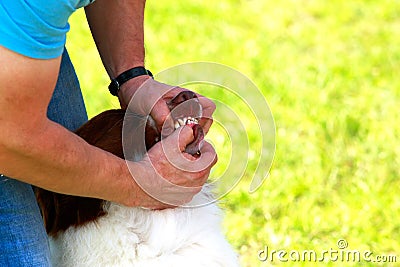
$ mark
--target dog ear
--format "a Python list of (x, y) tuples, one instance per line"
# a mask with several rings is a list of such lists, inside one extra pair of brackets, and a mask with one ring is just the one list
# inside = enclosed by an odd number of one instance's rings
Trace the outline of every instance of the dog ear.
[(90, 144), (112, 153), (117, 156), (123, 158), (122, 143), (122, 128), (125, 114), (125, 110), (120, 109), (116, 110), (108, 110), (99, 114), (80, 127), (75, 133), (81, 137)]
[(54, 228), (54, 224), (56, 220), (56, 206), (54, 202), (54, 193), (40, 188), (34, 187), (34, 190), (35, 194), (43, 219), (44, 223), (47, 233), (51, 232), (51, 228), (52, 230)]
[[(59, 231), (64, 231), (70, 226), (83, 224), (100, 216), (105, 213), (102, 208), (104, 200), (64, 195), (52, 192), (39, 188), (35, 188), (35, 193), (42, 215), (47, 233), (51, 236), (56, 236)], [(123, 158), (122, 143), (122, 136), (121, 138), (122, 127), (125, 111), (123, 110), (109, 110), (96, 116), (80, 127), (75, 133), (90, 144), (99, 147), (112, 153), (119, 157)]]
[(34, 188), (37, 201), (41, 211), (46, 231), (48, 235), (55, 237), (60, 231), (64, 231), (72, 225), (77, 226), (82, 225), (99, 217), (105, 214), (103, 207), (104, 201), (99, 199), (71, 196), (52, 192), (39, 188)]
[[(139, 115), (125, 110), (120, 109), (118, 110), (108, 110), (94, 117), (78, 129), (76, 133), (90, 144), (112, 153), (118, 157), (130, 160), (139, 160), (146, 152), (149, 149), (160, 140), (160, 134), (156, 127), (152, 118)], [(129, 152), (126, 158), (124, 154), (124, 150)]]

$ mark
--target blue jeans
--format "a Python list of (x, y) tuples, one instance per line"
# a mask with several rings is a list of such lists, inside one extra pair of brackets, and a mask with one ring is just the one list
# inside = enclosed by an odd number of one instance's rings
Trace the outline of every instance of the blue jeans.
[[(1, 175), (0, 180), (0, 266), (24, 267), (29, 266), (41, 266), (39, 267), (51, 266), (48, 242), (46, 233), (38, 206), (33, 191), (32, 186)], [(48, 118), (62, 125), (68, 129), (74, 130), (87, 121), (86, 111), (79, 85), (73, 66), (65, 49), (62, 58), (59, 76), (56, 87), (48, 108)]]

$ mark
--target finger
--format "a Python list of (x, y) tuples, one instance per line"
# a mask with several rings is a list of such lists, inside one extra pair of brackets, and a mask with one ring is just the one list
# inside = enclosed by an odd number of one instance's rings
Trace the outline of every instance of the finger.
[(202, 160), (205, 162), (210, 162), (210, 168), (215, 165), (218, 160), (218, 157), (214, 147), (209, 143), (206, 141), (204, 141), (202, 146), (200, 149), (201, 155), (200, 160)]
[(200, 157), (196, 159), (191, 161), (187, 167), (187, 170), (191, 172), (209, 172), (211, 168), (215, 165), (218, 159), (216, 152), (213, 146), (209, 143), (205, 141), (204, 142), (201, 149), (200, 148), (201, 153)]
[(203, 128), (204, 132), (207, 133), (213, 122), (212, 116), (216, 108), (216, 106), (214, 102), (207, 98), (203, 96), (198, 96), (199, 101), (201, 105), (203, 108), (202, 117), (199, 123)]
[(182, 128), (178, 131), (175, 132), (179, 132), (177, 134), (178, 142), (180, 151), (183, 152), (188, 144), (192, 142), (194, 139), (193, 131), (191, 127), (187, 126), (183, 126), (185, 127), (179, 127)]
[(193, 131), (191, 127), (187, 126), (184, 126), (179, 128), (175, 131), (169, 136), (163, 140), (163, 145), (167, 152), (169, 149), (173, 149), (170, 151), (174, 151), (178, 150), (179, 152), (183, 152), (188, 144), (192, 142), (194, 140)]
[(213, 119), (209, 118), (202, 118), (199, 122), (199, 123), (202, 127), (204, 134), (205, 135), (206, 135), (211, 127), (211, 126), (213, 123)]
[(169, 87), (167, 91), (166, 89), (161, 97), (158, 99), (156, 103), (152, 108), (150, 113), (153, 119), (155, 120), (157, 127), (161, 132), (164, 137), (169, 135), (175, 130), (174, 126), (174, 122), (170, 114), (170, 110), (168, 107), (166, 102), (174, 96), (178, 94), (184, 89), (177, 87)]
[(203, 116), (207, 117), (208, 118), (212, 117), (212, 115), (216, 108), (216, 106), (214, 102), (208, 98), (203, 96), (199, 96), (198, 99), (203, 108)]
[(168, 116), (170, 112), (164, 100), (163, 99), (159, 99), (154, 106), (151, 111), (151, 115), (155, 121), (160, 130), (164, 122)]

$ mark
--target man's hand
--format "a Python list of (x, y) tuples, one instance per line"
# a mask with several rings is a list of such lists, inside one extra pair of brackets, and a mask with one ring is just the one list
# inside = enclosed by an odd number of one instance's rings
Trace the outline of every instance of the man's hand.
[(185, 146), (193, 140), (193, 135), (190, 127), (184, 126), (175, 131), (172, 135), (164, 139), (149, 150), (144, 159), (139, 162), (131, 162), (129, 167), (134, 174), (136, 184), (138, 184), (142, 190), (139, 189), (136, 195), (136, 202), (132, 205), (155, 209), (161, 209), (173, 207), (188, 203), (201, 189), (208, 177), (212, 166), (214, 166), (217, 160), (217, 156), (214, 149), (209, 143), (205, 142), (201, 149), (201, 156), (197, 159), (190, 155), (184, 152)]
[[(134, 112), (144, 115), (148, 115), (150, 114), (157, 124), (158, 129), (163, 131), (166, 135), (170, 134), (174, 129), (174, 123), (169, 116), (170, 111), (167, 106), (166, 102), (174, 97), (181, 92), (188, 90), (186, 89), (172, 86), (155, 81), (148, 76), (139, 76), (123, 84), (119, 94), (119, 100), (122, 108), (128, 108)], [(199, 123), (202, 127), (205, 133), (207, 133), (213, 122), (212, 115), (215, 110), (215, 104), (209, 99), (201, 95), (197, 94), (200, 103), (202, 107), (202, 117)]]

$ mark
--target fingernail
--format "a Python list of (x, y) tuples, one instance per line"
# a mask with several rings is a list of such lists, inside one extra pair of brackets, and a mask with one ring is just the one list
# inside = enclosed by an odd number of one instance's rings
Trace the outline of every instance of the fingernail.
[(164, 126), (162, 129), (161, 133), (162, 137), (166, 137), (172, 134), (174, 130), (174, 128), (170, 127)]

